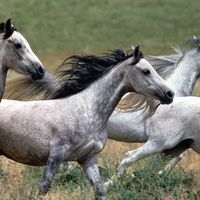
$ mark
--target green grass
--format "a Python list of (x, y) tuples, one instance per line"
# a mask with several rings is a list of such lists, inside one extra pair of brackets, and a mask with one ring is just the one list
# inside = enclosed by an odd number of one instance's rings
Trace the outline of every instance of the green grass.
[(196, 191), (193, 188), (195, 184), (195, 179), (192, 172), (187, 172), (181, 167), (174, 170), (171, 174), (162, 176), (158, 175), (158, 169), (160, 169), (163, 164), (161, 160), (160, 160), (155, 163), (155, 165), (147, 164), (145, 167), (140, 165), (136, 165), (134, 172), (134, 176), (131, 176), (130, 173), (125, 174), (121, 179), (112, 186), (111, 191), (107, 194), (114, 200), (141, 200), (145, 199), (158, 200), (168, 197), (167, 199), (196, 199), (197, 197)]
[[(161, 167), (163, 164), (161, 160), (158, 160), (155, 165), (149, 164), (145, 165), (145, 167), (139, 163), (134, 166), (136, 167), (131, 167), (134, 172), (134, 176), (131, 176), (130, 172), (123, 175), (118, 181), (113, 184), (109, 190), (106, 195), (109, 200), (144, 200), (148, 199), (155, 200), (170, 199), (177, 200), (194, 200), (198, 199), (198, 192), (194, 189), (195, 183), (195, 178), (192, 172), (186, 172), (181, 166), (172, 171), (169, 175), (165, 175), (161, 176), (157, 174), (157, 169)], [(53, 179), (49, 193), (50, 193), (50, 196), (59, 189), (60, 199), (64, 199), (62, 192), (67, 191), (71, 196), (76, 197), (72, 199), (79, 199), (88, 200), (94, 198), (88, 198), (88, 194), (91, 190), (91, 187), (84, 174), (81, 168), (76, 165), (71, 171), (67, 171), (66, 166), (61, 166)], [(38, 186), (42, 176), (45, 167), (32, 167), (26, 166), (26, 172), (24, 175), (23, 180), (19, 180), (19, 181), (15, 187), (17, 187), (18, 191), (17, 193), (19, 197), (18, 198), (14, 192), (10, 192), (9, 199), (13, 199), (17, 200), (28, 199), (32, 200), (36, 197)], [(105, 158), (103, 168), (100, 168), (101, 177), (104, 181), (110, 177), (113, 172), (113, 166), (117, 166), (117, 163), (109, 162)], [(0, 200), (7, 200), (2, 195)], [(1, 189), (1, 195), (5, 191)], [(4, 181), (5, 183), (6, 176), (5, 175)], [(9, 183), (6, 183), (8, 188)], [(112, 168), (108, 167), (112, 165)]]
[(132, 44), (136, 45), (140, 44), (145, 54), (156, 54), (171, 53), (170, 47), (176, 44), (182, 47), (185, 43), (185, 39), (194, 35), (199, 36), (199, 31), (198, 22), (200, 9), (198, 0), (155, 0), (151, 1), (147, 0), (124, 0), (126, 1), (115, 0), (111, 1), (107, 0), (60, 0), (56, 1), (42, 0), (35, 0), (31, 1), (21, 0), (2, 0), (0, 4), (0, 17), (1, 21), (5, 21), (8, 17), (13, 17), (13, 23), (18, 29), (27, 39), (37, 54), (41, 55), (50, 53), (56, 56), (63, 53), (69, 55), (76, 53), (99, 53), (106, 52), (110, 49), (119, 48), (130, 49)]

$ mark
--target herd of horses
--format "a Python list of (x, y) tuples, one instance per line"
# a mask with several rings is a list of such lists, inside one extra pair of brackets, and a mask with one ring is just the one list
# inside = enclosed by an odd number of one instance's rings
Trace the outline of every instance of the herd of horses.
[[(88, 180), (93, 187), (96, 199), (106, 200), (106, 192), (111, 184), (119, 178), (129, 166), (141, 159), (157, 153), (162, 152), (167, 156), (171, 156), (173, 161), (158, 173), (170, 172), (181, 158), (184, 151), (189, 148), (200, 153), (199, 135), (200, 127), (198, 120), (200, 113), (200, 98), (191, 96), (195, 84), (200, 74), (200, 42), (198, 38), (194, 37), (188, 39), (188, 43), (193, 47), (189, 50), (182, 51), (176, 46), (174, 55), (152, 56), (145, 59), (138, 46), (126, 52), (121, 49), (116, 49), (100, 56), (94, 55), (73, 55), (66, 59), (58, 69), (54, 76), (47, 72), (41, 62), (33, 52), (25, 39), (11, 23), (11, 18), (4, 23), (0, 23), (0, 93), (1, 97), (0, 110), (0, 154), (17, 162), (33, 166), (46, 166), (38, 191), (38, 199), (47, 193), (54, 175), (62, 162), (76, 161), (82, 168)], [(125, 142), (140, 142), (144, 143), (141, 147), (126, 153), (115, 174), (104, 185), (99, 174), (97, 155), (106, 145), (107, 138)], [(9, 81), (4, 93), (7, 72), (9, 68), (25, 75)], [(40, 100), (30, 100), (35, 96), (40, 95)], [(3, 94), (8, 99), (2, 99)], [(26, 97), (30, 101), (25, 101)]]

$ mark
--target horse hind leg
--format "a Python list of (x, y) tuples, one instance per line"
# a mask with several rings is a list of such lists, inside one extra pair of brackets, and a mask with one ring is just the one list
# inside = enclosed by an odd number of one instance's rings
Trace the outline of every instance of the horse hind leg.
[(168, 174), (171, 172), (178, 162), (182, 160), (183, 154), (180, 154), (180, 155), (173, 158), (168, 165), (166, 165), (164, 169), (159, 171), (158, 173), (159, 175)]
[(100, 177), (99, 170), (97, 162), (97, 157), (96, 155), (91, 157), (83, 161), (80, 161), (78, 162), (79, 164), (82, 168), (84, 172), (85, 173), (88, 180), (92, 186), (94, 190), (95, 194), (95, 199), (98, 200), (106, 200), (104, 188), (103, 184)]
[(169, 174), (171, 171), (182, 158), (183, 156), (183, 152), (189, 148), (190, 148), (193, 141), (192, 139), (188, 139), (184, 140), (179, 143), (174, 147), (172, 149), (168, 149), (162, 152), (166, 155), (164, 156), (171, 156), (173, 157), (170, 162), (164, 169), (159, 171), (160, 176), (161, 175), (165, 174)]
[(153, 154), (158, 153), (162, 151), (162, 147), (157, 145), (153, 142), (149, 141), (147, 141), (144, 145), (132, 151), (128, 151), (125, 155), (120, 164), (118, 168), (118, 169), (117, 173), (112, 176), (108, 181), (104, 183), (104, 186), (106, 191), (108, 190), (110, 185), (112, 185), (114, 181), (115, 181), (124, 173), (127, 168), (136, 162), (140, 160)]

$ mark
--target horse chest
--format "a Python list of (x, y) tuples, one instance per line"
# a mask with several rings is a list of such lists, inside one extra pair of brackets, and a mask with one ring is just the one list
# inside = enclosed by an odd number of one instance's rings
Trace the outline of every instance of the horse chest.
[(66, 145), (67, 148), (70, 148), (66, 151), (67, 153), (65, 159), (66, 160), (82, 160), (87, 158), (91, 156), (100, 152), (104, 147), (106, 143), (107, 137), (106, 131), (101, 131), (103, 132), (98, 132), (98, 134), (96, 134), (92, 132), (86, 134), (83, 132), (76, 133), (70, 138), (68, 138)]

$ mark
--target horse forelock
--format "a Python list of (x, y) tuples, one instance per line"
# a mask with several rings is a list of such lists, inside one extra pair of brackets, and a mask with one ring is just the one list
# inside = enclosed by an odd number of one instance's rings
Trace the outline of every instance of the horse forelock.
[(104, 56), (90, 55), (75, 55), (71, 56), (65, 60), (61, 66), (57, 69), (61, 69), (61, 71), (57, 71), (56, 75), (57, 79), (60, 84), (60, 86), (58, 90), (53, 94), (51, 98), (55, 98), (53, 99), (65, 97), (80, 92), (111, 69), (118, 64), (126, 60), (132, 56), (134, 55), (130, 53), (130, 50), (127, 54), (121, 49), (115, 49), (117, 50), (113, 50), (109, 53), (106, 53), (102, 55)]

